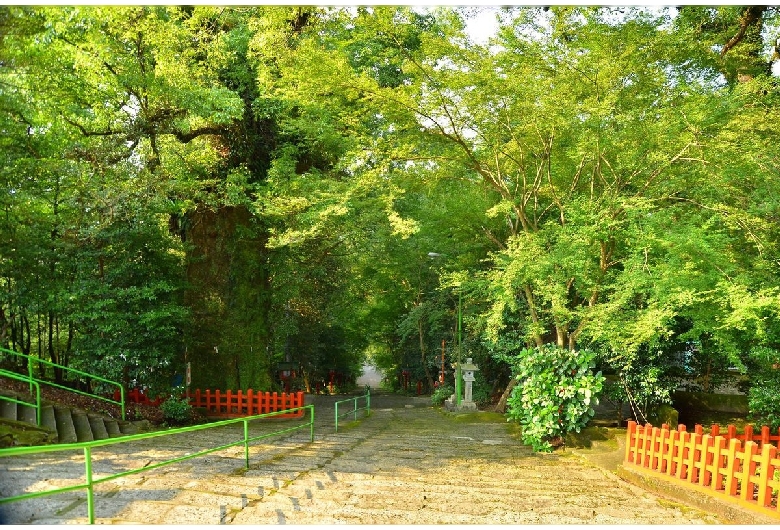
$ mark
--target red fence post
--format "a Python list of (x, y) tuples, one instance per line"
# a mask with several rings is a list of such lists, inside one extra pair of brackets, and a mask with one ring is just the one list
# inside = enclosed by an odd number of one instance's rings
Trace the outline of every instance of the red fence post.
[(679, 446), (678, 444), (679, 449), (677, 453), (676, 478), (682, 480), (686, 479), (688, 475), (688, 464), (689, 442), (692, 434), (684, 430), (680, 432)]
[(660, 432), (658, 463), (657, 470), (663, 473), (667, 472), (669, 465), (669, 460), (668, 455), (669, 453), (668, 440), (670, 436), (670, 431), (668, 425), (664, 425)]
[[(689, 438), (688, 466), (687, 464), (688, 474), (688, 480), (690, 483), (694, 483), (698, 481), (699, 471), (697, 464), (700, 458), (700, 454), (701, 440), (702, 436), (700, 432), (696, 432)], [(700, 427), (698, 424), (696, 427)]]
[(658, 462), (656, 449), (657, 445), (657, 441), (659, 437), (660, 433), (660, 429), (658, 427), (654, 427), (650, 430), (649, 445), (649, 449), (647, 457), (646, 467), (648, 467), (653, 470), (657, 469)]
[(633, 438), (636, 433), (636, 428), (637, 424), (633, 421), (628, 421), (627, 425), (626, 442), (624, 461), (628, 462), (635, 463), (635, 459), (632, 453), (633, 445)]
[[(758, 480), (758, 494), (757, 501), (760, 507), (766, 507), (771, 506), (772, 498), (772, 488), (769, 487), (769, 481), (774, 479), (774, 466), (771, 465), (771, 460), (775, 458), (777, 449), (768, 443), (763, 444), (761, 449), (760, 466)], [(769, 428), (765, 426), (767, 438), (769, 434)]]
[(736, 426), (735, 427), (732, 423), (727, 428), (727, 437), (729, 440), (738, 438), (737, 437)]
[(670, 434), (668, 441), (669, 448), (667, 457), (668, 463), (666, 470), (667, 475), (671, 476), (675, 475), (678, 465), (678, 460), (677, 456), (680, 451), (679, 442), (680, 433), (676, 430), (672, 430)]
[(738, 476), (741, 480), (741, 489), (740, 496), (743, 501), (749, 500), (752, 501), (755, 489), (755, 476), (757, 463), (755, 457), (758, 453), (758, 446), (753, 440), (745, 442), (744, 451), (744, 458), (741, 471)]
[(753, 426), (751, 425), (746, 425), (745, 427), (743, 436), (741, 438), (746, 442), (750, 441), (754, 441), (753, 438)]
[(736, 496), (738, 484), (737, 476), (741, 469), (740, 461), (738, 454), (742, 452), (742, 442), (738, 438), (734, 437), (729, 440), (728, 456), (726, 472), (725, 493), (731, 496)]
[(700, 467), (698, 481), (699, 485), (706, 487), (710, 486), (712, 474), (711, 469), (714, 455), (712, 449), (714, 444), (714, 440), (710, 434), (702, 436), (699, 463)]
[(724, 474), (727, 464), (726, 439), (722, 436), (719, 435), (714, 438), (713, 449), (713, 463), (711, 483), (711, 489), (715, 491), (720, 491), (724, 490), (723, 482)]

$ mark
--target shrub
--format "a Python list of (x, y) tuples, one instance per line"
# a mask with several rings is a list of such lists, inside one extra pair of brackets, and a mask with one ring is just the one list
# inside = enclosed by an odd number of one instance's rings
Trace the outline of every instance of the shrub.
[(436, 389), (433, 393), (431, 399), (433, 405), (438, 406), (443, 405), (444, 401), (454, 394), (455, 390), (453, 386), (449, 385), (444, 385)]
[(756, 347), (751, 350), (749, 362), (750, 368), (750, 386), (748, 392), (748, 405), (750, 417), (755, 423), (768, 426), (774, 430), (780, 427), (780, 402), (777, 398), (780, 394), (780, 352), (771, 348), (763, 347)]
[(490, 404), (491, 398), (491, 388), (482, 372), (479, 371), (475, 373), (475, 380), (472, 389), (472, 398), (475, 403), (480, 406), (484, 406)]
[(160, 409), (166, 422), (173, 425), (181, 425), (191, 423), (193, 419), (192, 408), (186, 398), (177, 398), (172, 396), (165, 401), (160, 405)]
[(572, 431), (579, 432), (596, 412), (590, 405), (598, 403), (597, 395), (601, 392), (604, 379), (600, 371), (594, 374), (592, 370), (595, 366), (595, 353), (589, 350), (572, 351), (552, 345), (546, 345), (540, 348), (524, 349), (515, 360), (518, 383), (507, 402), (508, 419), (521, 423), (523, 443), (531, 445), (535, 451), (552, 451), (551, 440)]

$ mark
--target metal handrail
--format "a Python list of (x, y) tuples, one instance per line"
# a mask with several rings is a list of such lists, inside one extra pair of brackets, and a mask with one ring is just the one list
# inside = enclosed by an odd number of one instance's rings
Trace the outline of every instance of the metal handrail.
[(29, 381), (28, 378), (11, 371), (0, 369), (0, 376), (1, 376), (29, 383), (35, 386), (35, 398), (36, 400), (34, 404), (13, 398), (9, 396), (0, 395), (0, 400), (7, 401), (28, 406), (33, 406), (36, 410), (36, 425), (41, 426), (41, 395), (40, 386), (37, 381)]
[[(0, 353), (20, 357), (27, 360), (28, 378), (24, 380), (29, 382), (31, 392), (33, 383), (35, 381), (78, 394), (84, 395), (92, 398), (120, 405), (122, 421), (126, 419), (126, 409), (125, 388), (121, 383), (103, 378), (99, 376), (61, 365), (36, 357), (3, 348), (0, 348)], [(119, 402), (113, 399), (67, 387), (53, 382), (35, 378), (33, 374), (33, 363), (37, 363), (60, 369), (70, 373), (85, 377), (111, 385), (119, 388), (121, 397)]]
[[(360, 410), (366, 410), (366, 415), (370, 415), (370, 390), (367, 386), (365, 395), (335, 402), (334, 406), (335, 408), (335, 432), (338, 432), (338, 423), (339, 417), (354, 414), (354, 421), (357, 421), (357, 412)], [(347, 412), (339, 415), (339, 404), (353, 402), (353, 410)], [(357, 403), (359, 399), (365, 399), (366, 401), (365, 406), (358, 408)]]
[[(0, 449), (0, 457), (37, 455), (36, 454), (80, 449), (84, 451), (86, 475), (84, 483), (46, 491), (28, 493), (12, 497), (0, 498), (0, 504), (82, 489), (87, 489), (87, 503), (89, 524), (94, 524), (94, 485), (129, 475), (146, 471), (218, 451), (244, 443), (245, 455), (245, 468), (249, 470), (249, 443), (255, 441), (305, 427), (310, 425), (310, 441), (314, 442), (314, 405), (308, 405), (302, 407), (241, 418), (227, 420), (201, 425), (185, 427), (162, 431), (132, 435), (103, 440), (46, 446), (20, 447)], [(161, 462), (95, 479), (92, 470), (92, 459), (91, 452), (93, 448), (153, 438), (203, 430), (229, 425), (243, 422), (243, 439), (238, 441)], [(250, 438), (248, 428), (248, 422), (282, 414), (288, 414), (302, 409), (310, 409), (310, 422)]]

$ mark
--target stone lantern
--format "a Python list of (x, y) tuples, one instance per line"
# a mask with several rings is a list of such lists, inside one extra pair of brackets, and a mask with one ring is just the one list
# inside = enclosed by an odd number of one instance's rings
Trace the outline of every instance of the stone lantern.
[[(472, 362), (472, 358), (467, 358), (465, 363), (460, 366), (460, 371), (465, 384), (463, 401), (459, 404), (457, 402), (457, 396), (454, 394), (444, 403), (446, 410), (455, 411), (467, 410), (477, 411), (476, 403), (473, 402), (473, 383), (475, 379), (474, 373), (480, 369)], [(459, 364), (455, 363), (452, 367), (457, 368)], [(455, 372), (457, 379), (457, 369)]]
[(460, 408), (470, 410), (477, 410), (476, 404), (473, 401), (473, 382), (475, 381), (475, 377), (474, 373), (480, 369), (472, 363), (472, 358), (467, 358), (466, 361), (461, 368), (462, 372), (462, 376), (465, 383), (464, 394), (464, 398)]

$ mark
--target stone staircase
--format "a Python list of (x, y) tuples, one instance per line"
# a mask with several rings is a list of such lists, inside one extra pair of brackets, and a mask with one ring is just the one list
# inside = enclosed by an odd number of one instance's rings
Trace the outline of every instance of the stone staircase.
[[(41, 443), (71, 443), (107, 439), (139, 433), (139, 426), (133, 422), (119, 420), (106, 416), (62, 405), (50, 403), (42, 403), (41, 416), (41, 425), (37, 426), (36, 412), (35, 407), (8, 401), (0, 400), (0, 421), (10, 429), (13, 440), (8, 440), (5, 445), (37, 445)], [(25, 442), (26, 437), (15, 436), (13, 431), (28, 431), (35, 427), (42, 432), (41, 436), (36, 437), (37, 443)], [(29, 400), (29, 398), (7, 390), (1, 394), (20, 400)]]

